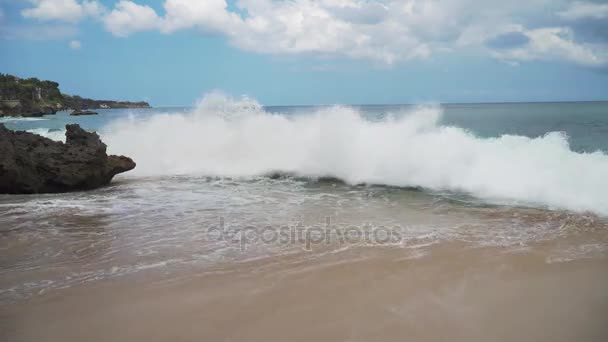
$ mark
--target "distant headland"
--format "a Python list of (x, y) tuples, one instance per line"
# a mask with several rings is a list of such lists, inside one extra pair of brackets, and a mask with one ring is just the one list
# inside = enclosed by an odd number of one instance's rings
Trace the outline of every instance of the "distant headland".
[(118, 108), (151, 108), (147, 102), (112, 101), (108, 100), (96, 100), (64, 94), (59, 90), (59, 83), (46, 80), (40, 80), (36, 78), (30, 78), (24, 79), (11, 75), (0, 73), (0, 117), (5, 116), (15, 116), (36, 117), (49, 114), (54, 114), (58, 111), (65, 110), (74, 110), (81, 111), (91, 109)]

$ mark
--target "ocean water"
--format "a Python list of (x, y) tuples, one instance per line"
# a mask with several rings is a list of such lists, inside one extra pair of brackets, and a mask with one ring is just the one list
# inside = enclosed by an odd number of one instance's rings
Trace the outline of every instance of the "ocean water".
[(608, 169), (608, 103), (527, 103), (505, 104), (459, 104), (416, 106), (334, 106), (264, 107), (249, 98), (234, 99), (220, 94), (209, 94), (194, 108), (173, 108), (122, 110), (101, 110), (98, 116), (70, 117), (65, 113), (33, 119), (3, 119), (9, 128), (30, 131), (58, 140), (64, 140), (64, 124), (77, 122), (86, 129), (99, 132), (109, 146), (109, 152), (133, 157), (139, 165), (127, 178), (150, 176), (204, 176), (242, 179), (279, 174), (312, 179), (330, 177), (351, 185), (368, 184), (407, 188), (419, 188), (429, 192), (445, 192), (461, 198), (472, 198), (494, 204), (506, 204), (608, 214), (608, 183), (604, 179)]
[[(441, 112), (438, 123), (443, 126), (455, 126), (468, 130), (478, 137), (485, 138), (499, 137), (503, 135), (515, 135), (533, 138), (541, 137), (551, 132), (566, 132), (571, 149), (578, 152), (608, 151), (608, 102), (557, 102), (555, 103), (508, 103), (427, 105)], [(40, 133), (57, 132), (54, 137), (61, 139), (65, 124), (77, 123), (90, 130), (99, 130), (111, 123), (129, 118), (145, 120), (160, 114), (172, 114), (187, 115), (197, 107), (161, 107), (146, 109), (98, 109), (100, 115), (90, 116), (70, 117), (68, 112), (60, 112), (56, 115), (49, 115), (42, 118), (0, 118), (0, 122), (12, 129), (23, 130), (35, 130)], [(351, 109), (370, 121), (380, 121), (390, 116), (406, 114), (426, 106), (414, 105), (355, 105), (342, 107), (338, 106), (277, 106), (261, 107), (265, 112), (288, 117), (311, 114), (334, 107)], [(223, 105), (218, 103), (219, 112), (233, 111), (232, 106), (253, 106), (255, 111), (260, 105), (248, 99), (234, 99), (227, 97), (216, 99), (218, 95), (210, 95), (201, 101), (200, 106), (207, 106), (216, 101), (226, 101)]]
[[(307, 273), (305, 289), (322, 289), (329, 285), (364, 281), (356, 275), (375, 274), (375, 286), (397, 295), (403, 285), (416, 294), (447, 282), (431, 296), (397, 302), (373, 292), (366, 292), (383, 313), (403, 314), (406, 302), (420, 309), (420, 324), (430, 324), (432, 318), (463, 314), (460, 309), (470, 304), (460, 327), (477, 327), (490, 301), (480, 297), (487, 286), (504, 289), (505, 296), (528, 298), (539, 307), (557, 305), (555, 312), (572, 309), (593, 310), (586, 303), (597, 300), (593, 317), (606, 316), (608, 282), (597, 275), (608, 270), (608, 103), (558, 103), (331, 106), (264, 107), (252, 99), (210, 94), (192, 108), (101, 110), (97, 116), (71, 117), (65, 113), (33, 119), (1, 119), (9, 128), (27, 130), (61, 141), (66, 123), (74, 123), (99, 132), (110, 153), (130, 156), (139, 164), (134, 171), (117, 176), (109, 187), (80, 193), (0, 197), (0, 303), (19, 305), (40, 298), (72, 298), (79, 290), (105, 283), (115, 292), (86, 296), (102, 308), (119, 302), (116, 293), (151, 284), (177, 282), (192, 284), (196, 275), (251, 274), (251, 297), (222, 302), (226, 308), (277, 288), (295, 271)], [(162, 294), (172, 302), (184, 302), (176, 293), (193, 293), (200, 284), (211, 294), (243, 279), (237, 276), (218, 279), (216, 288), (204, 282), (186, 290)], [(606, 338), (606, 329), (590, 328), (588, 320), (570, 328), (570, 333), (587, 331)], [(333, 307), (353, 303), (354, 294), (342, 287)], [(542, 295), (562, 292), (577, 299), (562, 304)], [(517, 286), (505, 285), (504, 278), (540, 286), (545, 290)], [(345, 264), (355, 270), (326, 274), (326, 268)], [(307, 309), (311, 299), (304, 297), (290, 305)], [(559, 322), (547, 318), (543, 331)], [(512, 317), (535, 313), (515, 310)], [(493, 336), (498, 329), (474, 337)], [(274, 308), (258, 309), (271, 315)], [(421, 279), (437, 279), (429, 284)]]

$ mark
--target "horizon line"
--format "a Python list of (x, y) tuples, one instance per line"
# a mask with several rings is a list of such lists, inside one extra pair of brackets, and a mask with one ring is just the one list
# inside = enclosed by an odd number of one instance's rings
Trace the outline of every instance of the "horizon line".
[[(507, 101), (473, 102), (434, 102), (404, 103), (342, 103), (320, 104), (301, 104), (279, 105), (274, 104), (270, 105), (262, 104), (262, 107), (268, 108), (275, 107), (313, 107), (336, 106), (404, 106), (427, 105), (470, 105), (515, 104), (557, 104), (580, 103), (608, 103), (608, 100), (555, 100), (553, 101)], [(197, 105), (160, 105), (158, 106), (151, 106), (151, 108), (193, 108)]]

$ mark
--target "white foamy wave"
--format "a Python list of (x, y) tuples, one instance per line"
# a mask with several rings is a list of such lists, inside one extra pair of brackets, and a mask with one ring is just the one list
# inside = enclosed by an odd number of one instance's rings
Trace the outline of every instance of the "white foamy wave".
[(29, 117), (1, 117), (0, 119), (0, 123), (8, 122), (21, 121), (42, 121), (49, 120), (45, 118)]
[(44, 128), (35, 128), (37, 129), (31, 129), (26, 131), (32, 133), (57, 141), (61, 141), (65, 142), (65, 130), (52, 129)]
[(508, 135), (495, 138), (480, 138), (462, 128), (439, 125), (441, 109), (437, 107), (422, 107), (404, 115), (394, 116), (379, 122), (370, 122), (354, 109), (340, 106), (314, 110), (306, 115), (289, 116), (266, 113), (256, 102), (249, 99), (235, 100), (216, 94), (203, 99), (192, 113), (156, 115), (144, 121), (120, 120), (106, 127), (103, 137), (113, 153), (126, 154), (138, 162), (134, 175), (195, 174), (240, 177), (249, 177), (275, 171), (282, 171), (310, 177), (333, 176), (350, 183), (372, 183), (399, 186), (418, 186), (436, 190), (463, 191), (488, 200), (508, 201), (581, 211), (591, 211), (608, 216), (608, 156), (602, 153), (576, 153), (570, 149), (567, 137), (562, 133), (551, 133), (536, 138)]

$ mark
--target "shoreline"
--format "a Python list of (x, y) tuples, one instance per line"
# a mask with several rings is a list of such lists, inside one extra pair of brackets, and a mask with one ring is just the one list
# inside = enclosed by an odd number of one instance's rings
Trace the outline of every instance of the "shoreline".
[(385, 341), (413, 339), (421, 341), (453, 339), (472, 341), (601, 340), (608, 336), (604, 320), (608, 307), (604, 289), (608, 281), (608, 258), (549, 264), (534, 252), (506, 253), (500, 248), (467, 249), (459, 244), (446, 243), (432, 248), (426, 256), (409, 257), (398, 249), (354, 249), (317, 258), (274, 257), (242, 264), (232, 264), (212, 272), (185, 272), (167, 279), (161, 272), (144, 272), (127, 278), (91, 283), (47, 293), (36, 298), (3, 306), (0, 314), (13, 330), (4, 330), (9, 340), (75, 341), (85, 339), (92, 341), (122, 340), (139, 341), (160, 341), (196, 335), (198, 339), (263, 341), (272, 340), (373, 340)]
[[(55, 115), (60, 112), (66, 112), (77, 111), (76, 109), (70, 108), (60, 108), (58, 109), (54, 109), (50, 111), (43, 111), (41, 110), (34, 113), (24, 113), (8, 114), (0, 113), (0, 118), (31, 118), (42, 117), (50, 115)], [(89, 110), (96, 110), (119, 109), (154, 109), (155, 107), (150, 106), (144, 107), (146, 106), (133, 106), (129, 107), (123, 107), (101, 108), (100, 107), (83, 109), (84, 111)]]

